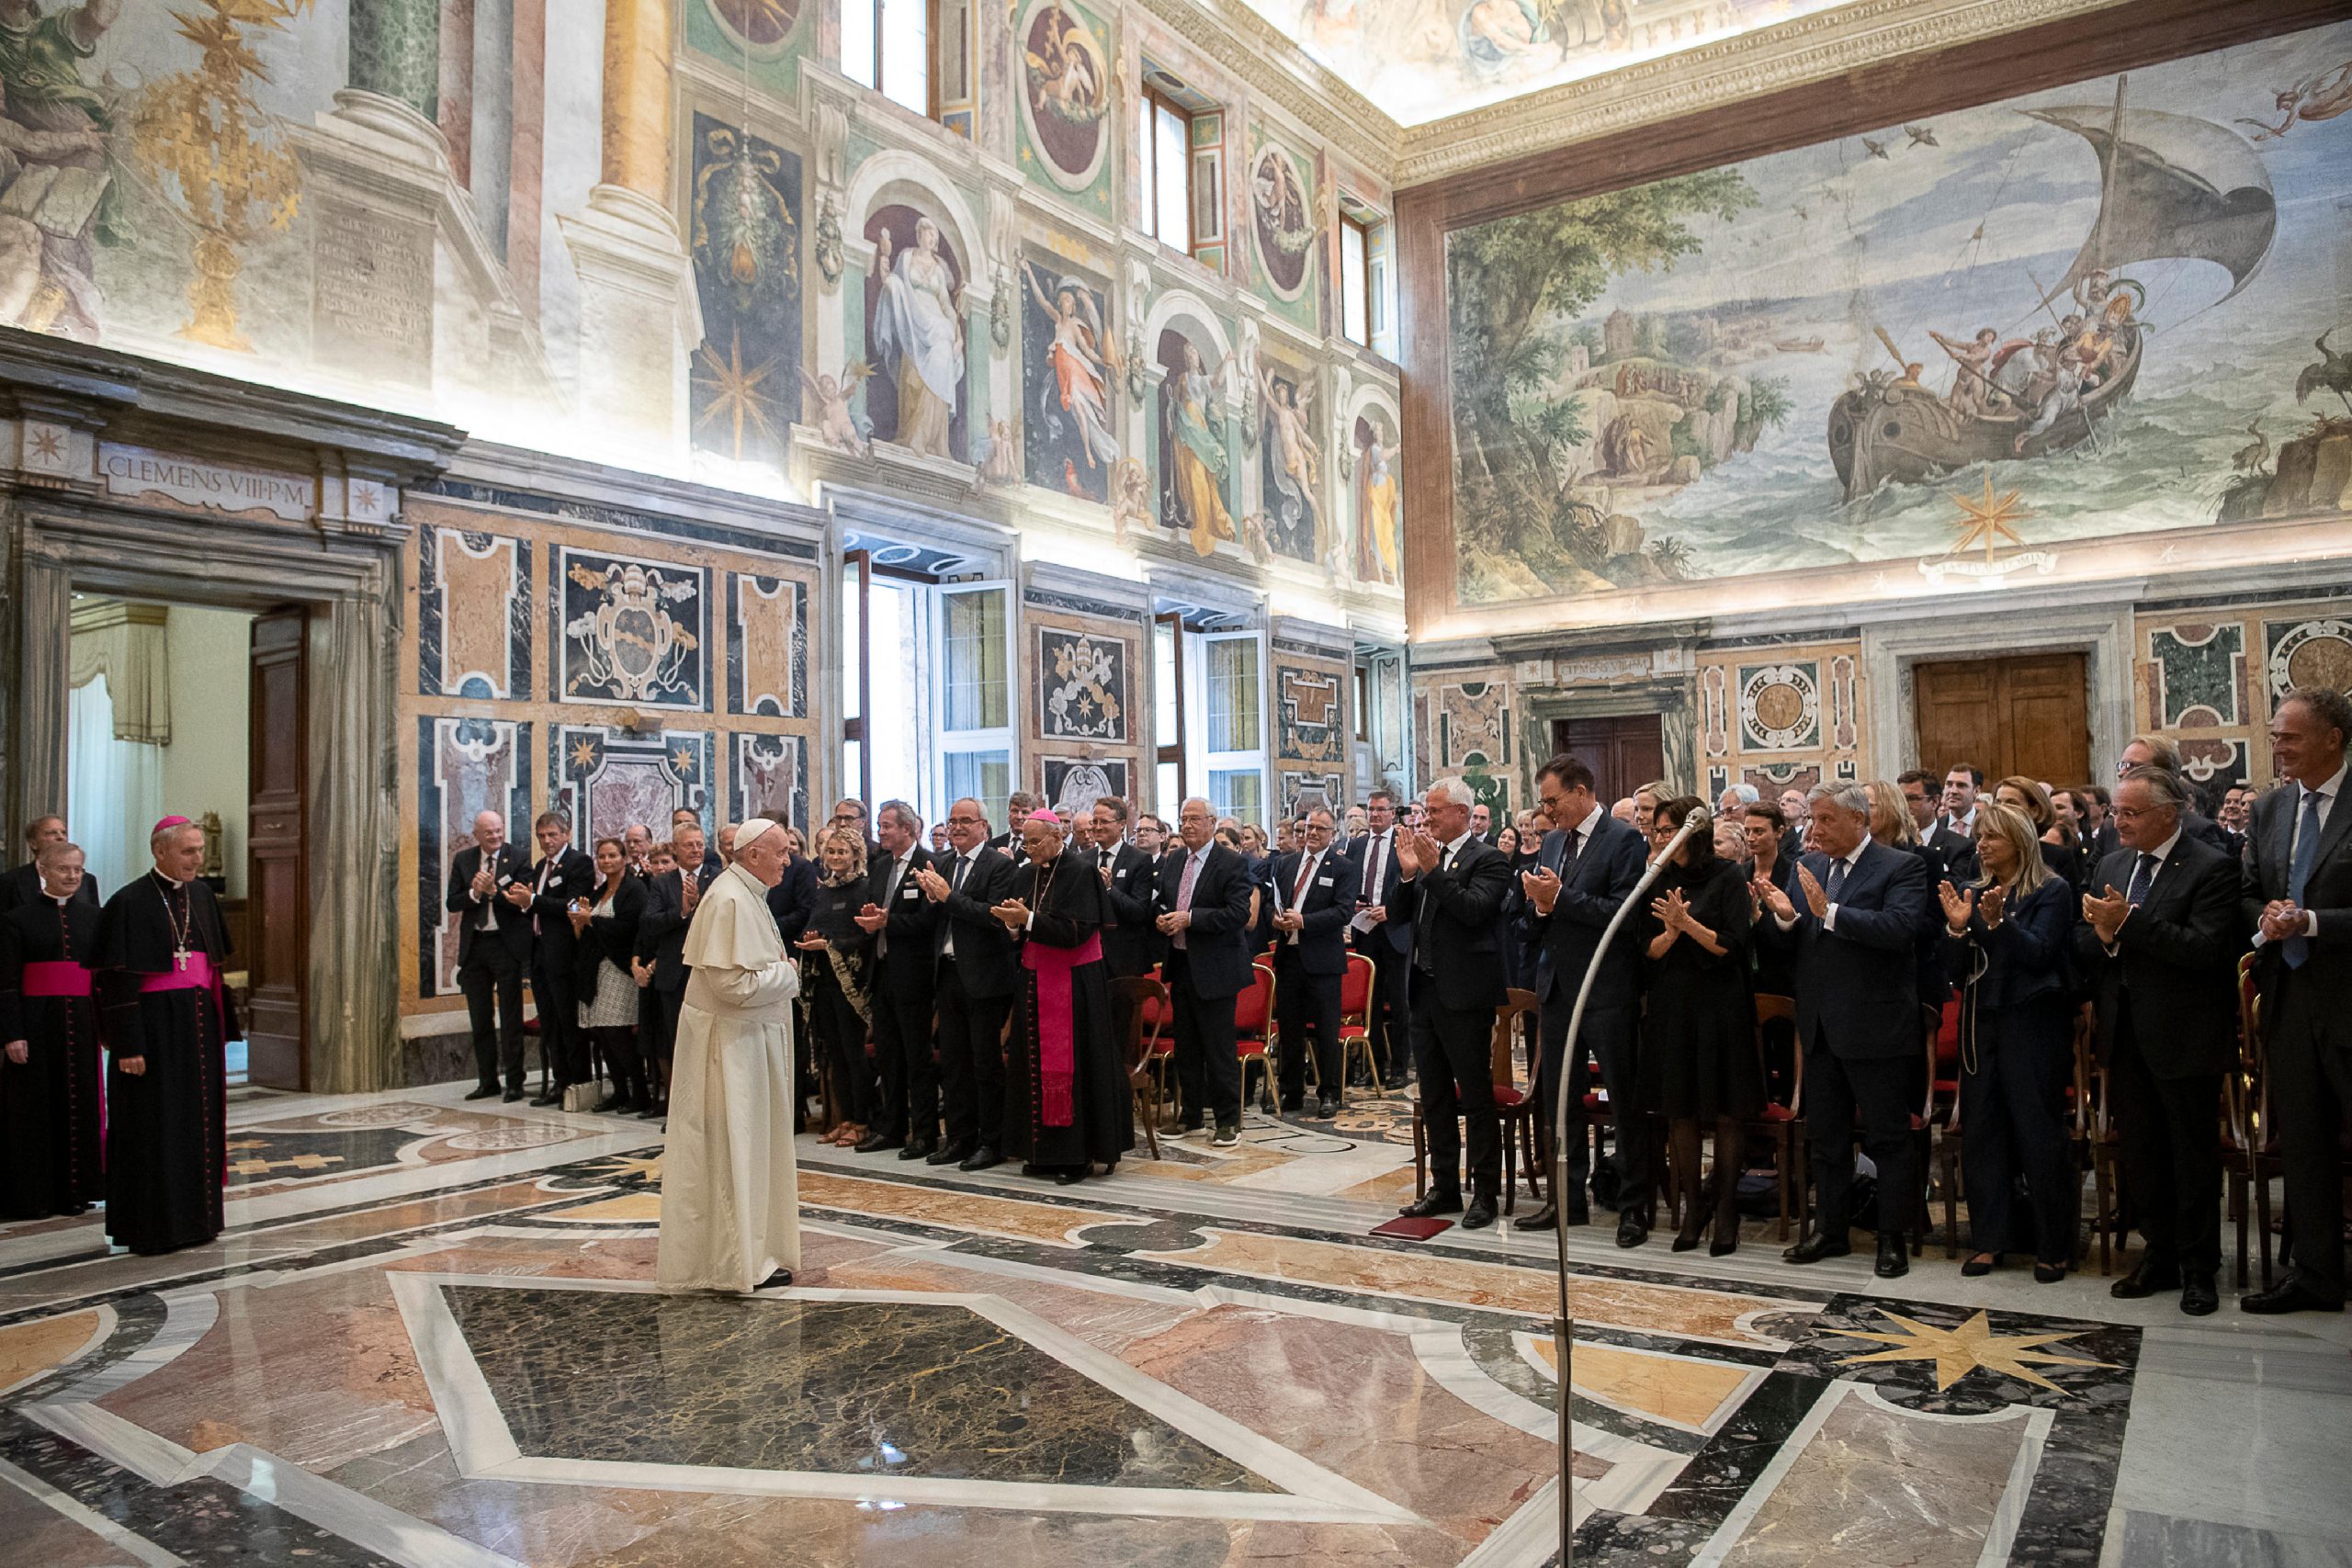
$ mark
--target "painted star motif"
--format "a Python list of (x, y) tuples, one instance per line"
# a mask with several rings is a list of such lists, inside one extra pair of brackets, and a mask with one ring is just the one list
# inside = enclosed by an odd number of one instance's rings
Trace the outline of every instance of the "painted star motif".
[(1982, 498), (1973, 498), (1958, 492), (1946, 492), (1961, 509), (1963, 517), (1952, 521), (1962, 535), (1950, 552), (1957, 556), (1982, 544), (1987, 562), (1992, 561), (2001, 540), (2022, 548), (2022, 539), (2011, 525), (2035, 514), (2020, 502), (2021, 491), (2012, 491), (1996, 498), (1988, 471)]
[(688, 776), (694, 773), (695, 761), (693, 751), (688, 748), (682, 746), (673, 754), (672, 761), (673, 768), (681, 776)]
[(55, 426), (37, 425), (32, 427), (28, 441), (30, 455), (46, 462), (61, 462), (63, 457), (63, 432)]
[(593, 766), (596, 759), (596, 749), (592, 741), (583, 739), (574, 743), (571, 755), (574, 765), (581, 768)]
[(1882, 1342), (1896, 1348), (1844, 1359), (1841, 1365), (1919, 1359), (1935, 1360), (1938, 1392), (1947, 1389), (1973, 1370), (1983, 1370), (2064, 1393), (2056, 1384), (2029, 1369), (2025, 1362), (2093, 1369), (2112, 1364), (2043, 1352), (2035, 1348), (2075, 1337), (2070, 1333), (2000, 1337), (1991, 1332), (1988, 1313), (1981, 1310), (1956, 1329), (1943, 1329), (1879, 1308), (1882, 1315), (1907, 1329), (1903, 1335), (1838, 1330), (1843, 1336)]
[(707, 342), (696, 350), (701, 364), (697, 372), (712, 383), (714, 395), (696, 423), (701, 426), (716, 421), (731, 429), (733, 459), (741, 459), (747, 423), (762, 436), (774, 440), (776, 435), (763, 410), (769, 396), (760, 389), (775, 367), (772, 359), (746, 368), (741, 360), (739, 328), (731, 333), (729, 354), (723, 361)]
[(362, 514), (371, 515), (377, 512), (381, 502), (380, 493), (374, 485), (363, 485), (355, 488), (353, 498), (353, 509)]

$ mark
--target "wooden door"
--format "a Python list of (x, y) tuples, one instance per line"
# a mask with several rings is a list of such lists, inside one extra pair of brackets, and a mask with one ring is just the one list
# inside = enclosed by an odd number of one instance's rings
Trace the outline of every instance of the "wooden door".
[(1917, 664), (1914, 669), (1918, 765), (1940, 776), (1952, 766), (1966, 761), (1983, 769), (1987, 789), (2001, 777), (2019, 774), (2062, 787), (2091, 783), (2086, 655), (2071, 652)]
[(1594, 771), (1596, 794), (1604, 807), (1632, 795), (1641, 785), (1659, 779), (1664, 773), (1661, 716), (1651, 714), (1555, 720), (1553, 726), (1554, 750), (1573, 753)]
[(247, 1030), (250, 1082), (270, 1088), (308, 1089), (306, 989), (309, 902), (305, 845), (307, 753), (306, 610), (298, 606), (266, 612), (252, 622), (250, 651), (248, 867), (244, 945), (238, 957), (248, 976)]

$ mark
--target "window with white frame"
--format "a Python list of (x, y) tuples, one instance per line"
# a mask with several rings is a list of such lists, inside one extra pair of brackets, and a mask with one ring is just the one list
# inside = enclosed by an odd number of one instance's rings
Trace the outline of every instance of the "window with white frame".
[(1339, 289), (1342, 334), (1351, 341), (1394, 359), (1395, 355), (1391, 303), (1388, 298), (1391, 235), (1389, 223), (1375, 211), (1349, 197), (1340, 199)]
[(891, 798), (905, 799), (929, 823), (944, 819), (948, 803), (967, 795), (982, 800), (993, 823), (1004, 823), (1017, 753), (1012, 720), (1012, 609), (1011, 585), (1004, 582), (937, 584), (874, 566), (854, 551), (844, 573), (841, 757), (844, 792), (875, 804)]
[(942, 121), (959, 110), (967, 119), (972, 102), (971, 13), (968, 0), (844, 0), (841, 9), (841, 57), (843, 74), (916, 114)]
[(1262, 822), (1265, 798), (1265, 747), (1261, 635), (1255, 631), (1195, 634), (1202, 715), (1199, 772), (1205, 780), (1205, 792), (1218, 817), (1232, 817), (1245, 822)]

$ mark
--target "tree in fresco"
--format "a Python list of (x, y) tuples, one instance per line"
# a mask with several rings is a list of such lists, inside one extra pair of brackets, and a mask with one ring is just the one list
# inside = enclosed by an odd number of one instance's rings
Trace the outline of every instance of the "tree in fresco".
[[(1725, 221), (1758, 199), (1737, 171), (1710, 170), (1580, 199), (1453, 231), (1448, 241), (1456, 530), (1466, 573), (1481, 558), (1511, 560), (1550, 592), (1609, 585), (1602, 570), (1614, 555), (1609, 520), (1595, 508), (1570, 498), (1570, 453), (1589, 439), (1575, 398), (1554, 395), (1572, 343), (1599, 341), (1580, 316), (1620, 275), (1665, 268), (1700, 247), (1688, 220), (1703, 216)], [(1651, 552), (1644, 574), (1670, 575), (1676, 563)]]

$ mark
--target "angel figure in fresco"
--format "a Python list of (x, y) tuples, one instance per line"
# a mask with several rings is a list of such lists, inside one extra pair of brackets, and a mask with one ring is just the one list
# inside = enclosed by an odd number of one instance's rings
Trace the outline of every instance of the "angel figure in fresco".
[(1313, 401), (1311, 390), (1302, 395), (1296, 383), (1286, 378), (1277, 380), (1261, 364), (1257, 376), (1265, 425), (1264, 436), (1276, 453), (1275, 479), (1278, 493), (1272, 521), (1286, 555), (1312, 560), (1320, 522), (1316, 498), (1319, 486), (1320, 454), (1315, 446), (1308, 412)]
[(1163, 386), (1163, 448), (1170, 466), (1170, 525), (1186, 529), (1197, 555), (1209, 556), (1218, 541), (1232, 541), (1236, 536), (1233, 520), (1223, 499), (1222, 487), (1229, 467), (1222, 419), (1216, 412), (1224, 374), (1233, 362), (1229, 352), (1213, 371), (1206, 367), (1198, 348), (1188, 339), (1182, 341), (1181, 362)]
[(1379, 432), (1367, 418), (1356, 423), (1357, 457), (1355, 476), (1358, 524), (1356, 575), (1360, 581), (1392, 585), (1399, 581), (1398, 547), (1398, 487), (1393, 464), (1399, 447), (1383, 442)]
[(2273, 106), (2284, 118), (2275, 126), (2259, 119), (2239, 118), (2235, 123), (2254, 129), (2253, 141), (2259, 142), (2283, 138), (2299, 120), (2312, 122), (2325, 121), (2352, 110), (2352, 60), (2317, 73), (2290, 89), (2277, 94)]
[(962, 289), (953, 284), (947, 261), (940, 254), (941, 231), (930, 218), (916, 221), (913, 244), (895, 254), (888, 228), (876, 236), (875, 269), (881, 285), (874, 310), (870, 342), (894, 382), (898, 395), (897, 442), (920, 455), (951, 459), (950, 425), (960, 403), (965, 359), (965, 333), (961, 307)]
[(1041, 37), (1033, 33), (1040, 48), (1023, 51), (1034, 109), (1052, 113), (1073, 123), (1087, 124), (1102, 118), (1107, 106), (1099, 65), (1082, 26), (1057, 5), (1050, 8), (1040, 20)]
[(812, 378), (805, 367), (799, 371), (804, 388), (817, 408), (814, 427), (820, 437), (834, 447), (861, 457), (871, 456), (872, 422), (863, 412), (853, 409), (850, 401), (862, 391), (865, 381), (875, 373), (873, 366), (863, 360), (850, 360), (838, 378), (829, 374)]
[(1550, 39), (1549, 28), (1533, 0), (1476, 0), (1464, 15), (1460, 26), (1463, 52), (1473, 69), (1485, 73), (1497, 73), (1516, 62)]
[[(1047, 430), (1057, 433), (1065, 417), (1074, 428), (1075, 444), (1089, 470), (1118, 461), (1121, 447), (1110, 425), (1108, 385), (1122, 367), (1116, 350), (1102, 330), (1090, 290), (1065, 280), (1049, 296), (1032, 264), (1025, 257), (1021, 264), (1023, 276), (1038, 306), (1054, 323), (1054, 334), (1046, 351), (1053, 370), (1053, 381), (1044, 389), (1038, 412)], [(1075, 495), (1090, 493), (1080, 485), (1071, 458), (1064, 457), (1065, 486)]]

